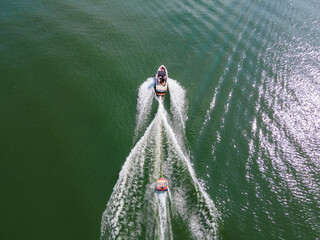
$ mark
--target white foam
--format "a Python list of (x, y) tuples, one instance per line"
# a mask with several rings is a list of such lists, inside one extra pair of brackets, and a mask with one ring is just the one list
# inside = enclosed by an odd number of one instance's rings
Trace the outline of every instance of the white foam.
[(168, 201), (167, 192), (162, 192), (164, 193), (155, 193), (155, 198), (157, 202), (159, 221), (159, 226), (157, 229), (157, 237), (162, 240), (167, 239), (173, 239), (173, 235), (171, 227), (171, 223), (170, 216), (168, 209)]
[[(170, 117), (163, 105), (161, 98), (157, 98), (159, 104), (157, 113), (141, 138), (131, 151), (122, 168), (112, 194), (102, 217), (101, 228), (101, 239), (129, 239), (136, 239), (145, 234), (146, 238), (173, 239), (171, 217), (181, 215), (193, 238), (199, 238), (203, 237), (211, 239), (217, 238), (217, 221), (219, 215), (212, 201), (198, 182), (188, 156), (183, 151), (183, 143), (177, 140), (184, 138), (170, 125)], [(175, 80), (169, 79), (170, 86), (171, 108), (174, 124), (180, 124), (184, 131), (186, 118), (185, 91)], [(140, 131), (150, 113), (152, 99), (146, 87), (152, 82), (149, 78), (139, 89), (137, 121), (136, 131)], [(161, 161), (161, 155), (164, 154), (165, 164), (164, 174), (169, 182), (169, 186), (173, 185), (169, 192), (162, 194), (154, 194), (154, 188), (155, 180), (160, 177)], [(181, 177), (188, 180), (190, 190), (186, 191), (183, 187), (184, 183)], [(161, 154), (163, 146), (166, 146)]]
[(101, 229), (102, 237), (106, 232), (108, 227), (111, 229), (110, 234), (112, 238), (115, 238), (119, 233), (121, 221), (119, 221), (120, 214), (124, 215), (126, 214), (125, 210), (124, 212), (125, 200), (127, 205), (135, 205), (134, 199), (130, 199), (130, 195), (140, 186), (138, 181), (144, 166), (144, 161), (146, 157), (145, 153), (151, 131), (157, 119), (155, 118), (149, 126), (143, 136), (131, 151), (125, 162), (119, 175), (119, 178), (114, 188), (106, 209), (102, 217), (102, 222)]
[(170, 93), (170, 110), (174, 121), (178, 126), (181, 125), (182, 130), (185, 130), (185, 125), (187, 118), (186, 98), (185, 99), (186, 92), (184, 88), (178, 83), (178, 81), (169, 78), (168, 81), (168, 86)]
[(136, 123), (135, 136), (136, 137), (141, 129), (146, 123), (151, 111), (152, 101), (153, 103), (154, 90), (154, 86), (155, 82), (154, 78), (149, 78), (144, 82), (143, 82), (139, 88), (138, 96), (137, 111)]
[(213, 201), (210, 199), (208, 195), (200, 185), (196, 177), (190, 161), (188, 157), (186, 157), (178, 143), (178, 142), (173, 131), (166, 118), (165, 110), (163, 108), (164, 114), (161, 115), (163, 120), (164, 126), (169, 140), (172, 145), (173, 149), (178, 156), (178, 159), (183, 161), (184, 162), (193, 181), (193, 183), (197, 193), (197, 199), (199, 202), (203, 202), (209, 212), (211, 219), (207, 218), (206, 216), (206, 212), (201, 212), (200, 214), (206, 219), (206, 223), (208, 224), (212, 237), (217, 237), (217, 232), (218, 228), (217, 224), (217, 220), (219, 217), (218, 211), (214, 205)]

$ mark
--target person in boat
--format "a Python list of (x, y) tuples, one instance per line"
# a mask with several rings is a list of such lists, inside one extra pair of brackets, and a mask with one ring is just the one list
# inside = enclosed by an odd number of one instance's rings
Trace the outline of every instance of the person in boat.
[(159, 79), (159, 83), (163, 85), (167, 84), (166, 83), (166, 77), (164, 76), (160, 76)]
[(158, 73), (159, 79), (159, 83), (163, 85), (167, 84), (166, 83), (167, 78), (166, 73), (164, 68), (162, 67)]
[(163, 85), (167, 84), (166, 83), (166, 78), (168, 77), (164, 76), (162, 77)]

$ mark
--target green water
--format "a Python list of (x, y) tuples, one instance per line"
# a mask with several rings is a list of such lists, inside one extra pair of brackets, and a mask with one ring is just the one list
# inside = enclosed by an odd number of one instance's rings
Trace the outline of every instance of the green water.
[[(138, 90), (140, 85), (155, 74), (156, 69), (162, 64), (167, 67), (171, 78), (176, 79), (185, 90), (188, 107), (185, 135), (185, 144), (196, 175), (220, 213), (222, 222), (219, 226), (220, 239), (318, 239), (320, 235), (320, 73), (320, 4), (317, 0), (253, 1), (177, 1), (40, 1), (1, 1), (0, 7), (0, 174), (2, 193), (0, 199), (0, 239), (100, 239), (101, 218), (118, 179), (120, 170), (137, 141), (135, 137)], [(193, 238), (185, 225), (173, 229), (175, 239)], [(168, 111), (171, 103), (165, 102), (165, 107)]]

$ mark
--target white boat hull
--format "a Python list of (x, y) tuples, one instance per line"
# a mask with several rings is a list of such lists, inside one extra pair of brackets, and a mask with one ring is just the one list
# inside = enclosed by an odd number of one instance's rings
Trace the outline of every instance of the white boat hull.
[[(167, 85), (168, 73), (166, 67), (163, 65), (162, 65), (158, 68), (155, 78), (156, 78), (155, 91), (156, 95), (159, 96), (164, 96), (167, 91), (168, 85), (167, 87), (168, 83)], [(159, 79), (158, 72), (160, 72), (163, 67), (165, 69), (166, 77), (166, 81), (162, 83), (161, 83)]]

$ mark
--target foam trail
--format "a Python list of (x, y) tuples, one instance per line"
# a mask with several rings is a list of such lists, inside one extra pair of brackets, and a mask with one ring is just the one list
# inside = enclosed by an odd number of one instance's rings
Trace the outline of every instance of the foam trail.
[[(175, 122), (165, 109), (161, 98), (155, 98), (159, 101), (157, 113), (141, 138), (132, 149), (123, 166), (112, 194), (102, 217), (101, 228), (101, 239), (173, 239), (172, 224), (178, 223), (184, 225), (191, 239), (215, 239), (219, 237), (217, 232), (219, 215), (212, 201), (198, 182), (188, 155), (183, 152), (184, 144), (179, 140), (184, 138), (183, 131), (174, 131), (170, 124)], [(185, 90), (174, 80), (170, 80), (173, 98), (171, 100), (172, 110), (180, 112), (171, 113), (173, 118), (179, 119), (179, 123), (185, 123), (186, 118), (180, 117), (186, 115), (185, 99)], [(170, 189), (167, 193), (161, 194), (155, 193), (154, 185), (156, 179), (160, 177), (161, 155), (164, 154), (164, 175), (169, 182)], [(148, 95), (140, 94), (142, 101), (138, 101), (138, 110), (137, 121), (141, 121), (149, 115), (147, 108), (146, 100)]]
[(149, 126), (143, 136), (132, 150), (126, 160), (119, 175), (119, 178), (113, 190), (113, 192), (108, 203), (107, 208), (103, 214), (102, 221), (101, 229), (102, 237), (109, 234), (112, 239), (116, 238), (120, 232), (123, 219), (127, 213), (126, 209), (132, 209), (135, 205), (135, 193), (133, 188), (132, 192), (128, 186), (135, 186), (135, 190), (139, 188), (139, 182), (137, 181), (142, 174), (141, 169), (143, 169), (146, 156), (145, 154), (149, 136), (150, 138), (151, 131), (157, 119), (156, 117)]
[(168, 78), (168, 87), (170, 90), (170, 102), (171, 106), (170, 110), (173, 116), (173, 120), (176, 125), (181, 125), (181, 128), (184, 132), (185, 128), (185, 123), (187, 119), (187, 115), (186, 102), (185, 97), (186, 93), (185, 89), (181, 87), (179, 83), (176, 80)]
[[(168, 140), (173, 148), (175, 155), (178, 159), (184, 163), (188, 170), (188, 174), (189, 174), (192, 180), (193, 186), (197, 194), (197, 200), (201, 208), (199, 212), (192, 217), (196, 218), (196, 215), (200, 214), (205, 220), (208, 227), (207, 229), (202, 229), (198, 228), (194, 233), (195, 236), (200, 235), (204, 237), (212, 236), (212, 239), (218, 235), (218, 229), (217, 220), (219, 216), (218, 212), (213, 202), (201, 186), (198, 181), (196, 177), (190, 161), (188, 157), (186, 157), (181, 148), (176, 138), (173, 130), (169, 124), (167, 120), (166, 113), (165, 109), (158, 109), (164, 112), (161, 114), (164, 125), (165, 130), (168, 137)], [(205, 232), (201, 233), (199, 232), (200, 230)], [(209, 212), (209, 217), (206, 216)]]
[(154, 94), (154, 86), (155, 82), (154, 78), (148, 78), (139, 88), (138, 96), (137, 113), (136, 121), (137, 123), (135, 131), (135, 139), (141, 129), (145, 124), (151, 111), (152, 102)]
[(167, 207), (168, 205), (168, 201), (167, 192), (163, 192), (165, 193), (155, 193), (155, 197), (157, 201), (158, 210), (159, 220), (159, 228), (156, 230), (158, 230), (157, 237), (162, 240), (167, 239), (173, 239), (173, 236), (171, 226), (170, 216), (169, 211)]
[(223, 82), (223, 77), (220, 77), (218, 85), (218, 87), (216, 87), (212, 101), (211, 101), (209, 109), (206, 112), (205, 119), (204, 121), (201, 129), (200, 132), (202, 134), (206, 125), (207, 125), (208, 121), (210, 121), (211, 117), (211, 113), (213, 110), (215, 106), (216, 102), (217, 95), (220, 91), (222, 80)]

